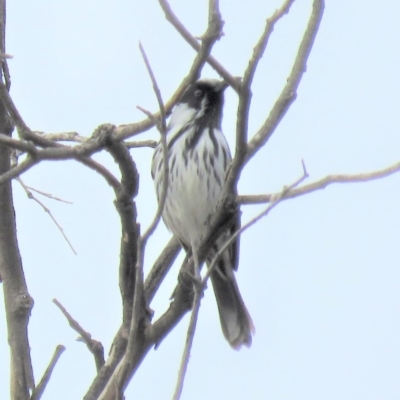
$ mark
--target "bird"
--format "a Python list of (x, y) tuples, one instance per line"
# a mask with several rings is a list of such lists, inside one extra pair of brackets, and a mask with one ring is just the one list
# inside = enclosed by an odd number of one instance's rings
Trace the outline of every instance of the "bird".
[[(190, 85), (177, 103), (172, 112), (166, 132), (166, 139), (169, 171), (167, 188), (162, 215), (165, 225), (180, 241), (186, 251), (194, 251), (208, 232), (210, 221), (216, 211), (221, 198), (227, 170), (232, 159), (229, 147), (221, 128), (223, 114), (224, 92), (228, 85), (225, 81), (213, 79), (201, 79)], [(234, 273), (238, 266), (239, 250), (239, 236), (222, 254), (210, 276), (218, 308), (222, 330), (226, 339), (235, 350), (244, 346), (250, 347), (254, 330), (254, 325), (240, 293)], [(164, 176), (164, 160), (161, 140), (154, 150), (151, 170), (158, 201), (162, 201)], [(236, 230), (240, 228), (239, 210), (237, 214), (233, 226), (221, 234), (212, 246), (206, 260), (208, 266), (211, 262), (214, 256)]]

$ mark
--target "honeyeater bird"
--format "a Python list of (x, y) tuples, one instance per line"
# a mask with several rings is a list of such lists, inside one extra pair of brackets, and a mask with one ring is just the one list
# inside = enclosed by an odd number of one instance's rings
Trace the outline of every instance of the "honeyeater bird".
[[(222, 115), (224, 98), (223, 93), (228, 85), (222, 81), (211, 79), (203, 79), (194, 83), (186, 90), (173, 110), (167, 130), (168, 164), (169, 168), (167, 192), (162, 216), (166, 225), (181, 242), (186, 251), (194, 252), (209, 228), (210, 220), (215, 212), (222, 193), (226, 173), (231, 161), (231, 155), (226, 139), (221, 130)], [(218, 307), (222, 330), (227, 340), (233, 348), (239, 348), (243, 345), (250, 346), (254, 329), (252, 321), (241, 296), (234, 273), (238, 266), (239, 250), (238, 238), (221, 256), (211, 275), (211, 279)], [(152, 173), (158, 200), (162, 198), (164, 173), (162, 145), (160, 141), (155, 150), (152, 162)], [(240, 219), (238, 214), (234, 226), (219, 237), (213, 245), (207, 257), (207, 264), (211, 263), (213, 257), (223, 245), (233, 232), (239, 228)]]

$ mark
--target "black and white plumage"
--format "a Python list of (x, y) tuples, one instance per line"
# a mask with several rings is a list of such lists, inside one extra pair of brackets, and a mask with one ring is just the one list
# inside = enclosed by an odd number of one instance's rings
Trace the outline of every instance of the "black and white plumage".
[[(216, 209), (222, 193), (226, 172), (231, 160), (231, 154), (226, 140), (221, 130), (221, 126), (224, 90), (227, 86), (224, 82), (209, 79), (198, 81), (187, 89), (174, 109), (168, 126), (167, 137), (169, 168), (169, 177), (167, 193), (163, 211), (163, 218), (166, 225), (182, 243), (186, 250), (196, 248), (207, 231), (209, 221)], [(238, 264), (239, 243), (237, 239), (224, 253), (212, 273), (211, 278), (218, 307), (223, 333), (232, 347), (238, 348), (242, 345), (250, 346), (254, 329), (252, 321), (239, 292), (234, 273)], [(162, 195), (163, 181), (163, 155), (161, 143), (155, 149), (152, 165), (152, 174), (159, 202)], [(207, 259), (209, 263), (218, 250), (232, 233), (239, 227), (239, 218), (237, 218), (238, 224), (221, 236), (214, 245)]]

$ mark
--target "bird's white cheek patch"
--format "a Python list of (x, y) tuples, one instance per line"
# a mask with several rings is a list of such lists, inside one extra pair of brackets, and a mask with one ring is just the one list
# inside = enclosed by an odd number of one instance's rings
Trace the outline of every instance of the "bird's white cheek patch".
[(197, 110), (188, 106), (187, 104), (183, 103), (177, 105), (174, 110), (170, 120), (169, 127), (170, 130), (169, 133), (173, 137), (173, 130), (182, 128), (186, 124), (192, 121)]

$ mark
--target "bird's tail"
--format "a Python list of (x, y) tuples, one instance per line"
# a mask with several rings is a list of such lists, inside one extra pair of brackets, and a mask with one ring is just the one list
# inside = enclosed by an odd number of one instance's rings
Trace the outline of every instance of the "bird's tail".
[(221, 325), (224, 336), (233, 348), (238, 349), (243, 345), (250, 347), (252, 340), (252, 335), (255, 331), (252, 320), (242, 298), (235, 278), (232, 260), (229, 250), (226, 250), (221, 257), (211, 274), (211, 279), (218, 307)]

